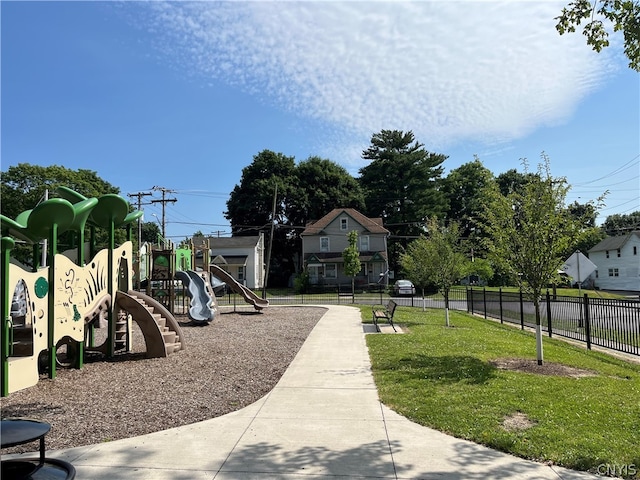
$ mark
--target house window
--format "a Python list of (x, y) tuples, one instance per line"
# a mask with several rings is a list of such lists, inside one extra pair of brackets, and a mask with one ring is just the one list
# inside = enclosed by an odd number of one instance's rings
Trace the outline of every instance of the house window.
[(606, 258), (609, 258), (609, 252), (607, 249), (605, 253), (606, 253)]
[(342, 217), (340, 220), (340, 230), (343, 231), (347, 231), (348, 227), (348, 220), (346, 217)]
[(337, 277), (337, 264), (333, 263), (334, 264), (326, 264), (325, 267), (325, 278), (330, 279), (336, 279)]
[(617, 257), (620, 257), (621, 256), (621, 252), (620, 249), (617, 249)]
[(609, 270), (608, 268), (608, 273), (609, 277), (617, 277), (619, 276), (619, 272), (618, 268), (610, 268)]
[(633, 255), (637, 255), (637, 246), (633, 246)]
[(238, 282), (242, 284), (244, 284), (245, 276), (245, 268), (244, 266), (240, 266), (239, 268), (238, 266)]
[(321, 237), (320, 240), (320, 248), (321, 252), (329, 252), (329, 237)]
[(595, 277), (596, 279), (599, 278), (599, 274), (598, 270), (595, 270)]
[(365, 235), (360, 237), (360, 251), (369, 251), (370, 247), (369, 246), (369, 236)]

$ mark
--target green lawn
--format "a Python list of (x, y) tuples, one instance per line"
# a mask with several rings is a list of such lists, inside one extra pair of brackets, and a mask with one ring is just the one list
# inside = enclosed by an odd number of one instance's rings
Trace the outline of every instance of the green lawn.
[[(459, 312), (450, 312), (451, 327), (446, 328), (443, 310), (424, 311), (399, 306), (394, 320), (408, 333), (400, 335), (367, 335), (374, 376), (382, 402), (411, 420), (449, 434), (536, 461), (549, 462), (578, 470), (589, 470), (594, 473), (601, 464), (628, 466), (626, 470), (634, 474), (627, 477), (640, 479), (640, 365), (574, 346), (560, 340), (544, 338), (544, 361), (590, 370), (594, 375), (577, 378), (526, 373), (499, 369), (489, 362), (496, 359), (511, 358), (535, 359), (535, 338), (531, 333)], [(534, 425), (522, 430), (510, 431), (503, 426), (504, 418), (518, 413), (526, 415)], [(370, 321), (370, 307), (362, 306), (363, 320)]]

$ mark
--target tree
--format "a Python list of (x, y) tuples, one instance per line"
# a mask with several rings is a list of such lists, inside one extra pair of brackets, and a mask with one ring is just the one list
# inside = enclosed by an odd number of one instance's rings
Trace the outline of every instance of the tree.
[[(59, 186), (67, 187), (88, 198), (101, 196), (108, 193), (120, 194), (120, 189), (99, 177), (95, 171), (85, 169), (71, 170), (62, 166), (54, 165), (45, 167), (26, 163), (21, 163), (8, 168), (1, 176), (0, 183), (1, 213), (11, 219), (15, 219), (17, 215), (24, 211), (32, 209), (45, 198), (45, 192), (51, 198), (55, 196), (55, 189)], [(27, 264), (31, 264), (32, 248), (17, 244), (12, 253), (15, 258)], [(73, 245), (70, 231), (60, 236), (60, 251)], [(107, 245), (107, 232), (96, 231), (96, 245)], [(116, 243), (122, 243), (125, 239), (125, 232), (120, 230), (116, 234)]]
[[(265, 150), (255, 156), (252, 163), (243, 169), (240, 183), (234, 187), (227, 204), (226, 218), (231, 221), (233, 235), (256, 235), (261, 231), (268, 231), (275, 221), (274, 237), (269, 276), (270, 284), (286, 285), (292, 273), (298, 272), (300, 265), (301, 242), (299, 236), (304, 226), (311, 220), (319, 219), (335, 207), (364, 208), (364, 198), (358, 182), (344, 168), (329, 160), (318, 157), (311, 157), (296, 166), (294, 157)], [(277, 191), (275, 217), (272, 218), (273, 202), (276, 183)]]
[(520, 191), (527, 183), (535, 178), (535, 173), (529, 172), (522, 173), (517, 171), (517, 169), (511, 169), (496, 176), (496, 181), (499, 190), (502, 195), (506, 196), (516, 191)]
[[(505, 196), (495, 189), (487, 203), (484, 213), (484, 227), (490, 235), (488, 244), (489, 258), (513, 275), (522, 290), (530, 296), (535, 307), (537, 360), (539, 365), (543, 364), (542, 332), (540, 314), (542, 290), (557, 276), (557, 272), (566, 258), (562, 257), (580, 229), (580, 225), (570, 214), (564, 203), (570, 187), (564, 178), (552, 178), (548, 158), (543, 152), (542, 157), (543, 162), (538, 166), (538, 172), (520, 189), (516, 189)], [(526, 171), (528, 167), (526, 160), (522, 160)]]
[(349, 245), (342, 252), (344, 264), (344, 270), (346, 275), (351, 277), (352, 296), (355, 292), (355, 276), (361, 271), (361, 264), (359, 254), (359, 250), (357, 245), (358, 239), (358, 233), (355, 229), (348, 233), (348, 241)]
[(610, 24), (614, 32), (622, 31), (624, 40), (624, 52), (628, 59), (630, 68), (640, 72), (640, 3), (636, 0), (593, 0), (573, 0), (568, 6), (563, 8), (561, 15), (555, 18), (557, 21), (556, 28), (560, 35), (569, 32), (575, 32), (577, 27), (584, 21), (586, 21), (582, 31), (593, 50), (599, 52), (604, 48), (609, 46), (609, 34), (604, 24)]
[(640, 209), (639, 211), (635, 211), (629, 214), (615, 214), (608, 216), (602, 225), (602, 228), (607, 235), (612, 236), (618, 236), (627, 234), (635, 230), (640, 230)]
[(415, 140), (413, 133), (394, 130), (384, 130), (372, 136), (371, 144), (362, 154), (363, 158), (371, 162), (360, 170), (359, 182), (365, 192), (366, 214), (373, 218), (380, 217), (395, 238), (391, 238), (389, 244), (390, 262), (393, 267), (397, 265), (401, 245), (406, 243), (405, 239), (410, 236), (416, 236), (423, 232), (424, 222), (431, 216), (442, 216), (446, 209), (446, 200), (439, 187), (443, 170), (441, 165), (448, 156), (429, 152), (424, 149), (424, 145)]
[[(286, 284), (290, 273), (295, 271), (294, 244), (286, 215), (286, 202), (295, 183), (295, 162), (293, 157), (267, 150), (263, 150), (254, 156), (251, 164), (243, 168), (240, 183), (234, 187), (227, 202), (227, 210), (224, 216), (230, 221), (233, 236), (254, 236), (267, 231), (265, 248), (271, 252), (268, 277), (272, 284)], [(270, 240), (271, 225), (275, 226), (273, 240)], [(276, 188), (275, 211), (273, 211)]]
[(578, 250), (585, 253), (594, 246), (606, 237), (603, 229), (596, 226), (597, 211), (598, 207), (591, 203), (580, 204), (579, 202), (575, 201), (568, 206), (568, 211), (571, 216), (580, 226), (580, 230), (564, 255), (565, 259)]
[[(141, 225), (141, 242), (147, 242), (152, 244), (158, 242), (158, 238), (162, 235), (159, 227), (156, 222), (143, 222)], [(195, 237), (198, 234), (194, 234)]]
[(467, 275), (474, 275), (487, 281), (491, 279), (494, 275), (494, 270), (491, 264), (487, 259), (481, 258), (473, 258), (471, 262), (469, 262), (467, 270)]
[(364, 196), (361, 188), (357, 180), (347, 172), (345, 168), (330, 160), (313, 156), (298, 164), (295, 169), (295, 184), (287, 201), (286, 214), (292, 226), (304, 227), (309, 221), (319, 219), (336, 207), (353, 208), (360, 211), (364, 210)]
[(441, 226), (436, 218), (432, 218), (427, 223), (428, 236), (422, 236), (418, 239), (411, 242), (408, 247), (407, 252), (401, 256), (401, 262), (406, 276), (417, 284), (424, 285), (428, 283), (434, 284), (445, 298), (445, 309), (446, 325), (449, 326), (449, 293), (452, 286), (465, 276), (469, 268), (467, 259), (459, 250), (460, 237), (459, 232), (459, 224), (452, 220), (447, 227)]
[[(269, 225), (274, 220), (282, 224), (286, 222), (285, 211), (285, 201), (295, 180), (295, 162), (294, 157), (288, 157), (281, 153), (276, 153), (269, 150), (264, 150), (253, 157), (253, 163), (243, 168), (240, 183), (234, 187), (227, 202), (227, 210), (224, 216), (231, 222), (232, 234), (242, 236), (255, 235)], [(278, 187), (278, 199), (276, 205), (276, 218), (272, 220), (272, 209), (273, 199), (276, 183)]]
[(473, 161), (462, 165), (452, 171), (443, 179), (442, 190), (448, 201), (448, 208), (446, 218), (456, 221), (460, 226), (460, 234), (465, 240), (468, 248), (476, 257), (480, 252), (482, 242), (476, 240), (482, 237), (482, 232), (479, 226), (479, 221), (487, 195), (487, 189), (494, 185), (495, 179), (491, 171), (484, 166), (477, 156)]

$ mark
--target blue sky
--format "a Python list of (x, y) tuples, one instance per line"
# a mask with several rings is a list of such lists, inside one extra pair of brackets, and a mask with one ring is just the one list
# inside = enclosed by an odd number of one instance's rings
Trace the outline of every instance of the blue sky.
[[(599, 221), (614, 213), (630, 213), (640, 208), (640, 75), (628, 69), (618, 35), (612, 36), (612, 46), (599, 54), (592, 52), (581, 34), (559, 36), (553, 27), (564, 1), (431, 1), (407, 2), (318, 1), (244, 2), (1, 2), (1, 137), (2, 171), (21, 162), (89, 169), (127, 194), (153, 192), (145, 201), (162, 198), (154, 186), (172, 190), (166, 197), (178, 200), (166, 206), (166, 235), (177, 241), (199, 230), (205, 233), (230, 232), (223, 214), (230, 191), (240, 182), (242, 171), (261, 150), (268, 149), (303, 160), (315, 155), (334, 160), (355, 175), (365, 164), (361, 157), (373, 134), (383, 129), (411, 130), (428, 150), (449, 155), (444, 165), (447, 172), (478, 157), (496, 175), (515, 167), (522, 172), (521, 158), (527, 158), (534, 171), (543, 151), (550, 157), (552, 175), (565, 177), (573, 187), (567, 200), (584, 203), (609, 190)], [(162, 217), (160, 202), (143, 206), (146, 222)]]

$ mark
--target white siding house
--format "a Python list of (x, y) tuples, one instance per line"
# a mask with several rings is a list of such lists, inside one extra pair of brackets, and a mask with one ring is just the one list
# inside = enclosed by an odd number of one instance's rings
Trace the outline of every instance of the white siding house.
[(597, 270), (591, 275), (596, 287), (603, 290), (633, 291), (640, 292), (640, 231), (635, 231), (625, 235), (607, 238), (603, 240), (588, 251), (589, 259), (597, 266)]
[[(251, 289), (259, 289), (263, 287), (265, 275), (265, 258), (263, 233), (258, 236), (211, 237), (193, 237), (193, 243), (196, 255), (195, 263), (197, 267), (205, 269), (203, 265), (203, 261), (219, 266), (233, 276), (233, 278), (243, 285)], [(202, 252), (207, 249), (205, 256)]]
[[(350, 285), (351, 277), (345, 275), (342, 253), (345, 248), (349, 246), (348, 239), (348, 233), (354, 230), (358, 232), (358, 247), (360, 251), (361, 272), (355, 278), (356, 284), (363, 285), (377, 283), (381, 276), (388, 268), (387, 245), (388, 230), (383, 227), (382, 220), (369, 218), (354, 209), (346, 208), (342, 208), (333, 210), (319, 220), (309, 223), (301, 234), (304, 269), (308, 272), (310, 284), (339, 285)], [(387, 277), (383, 276), (385, 283)]]

